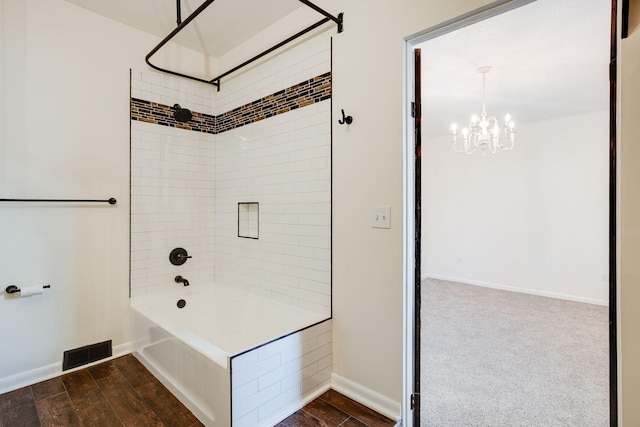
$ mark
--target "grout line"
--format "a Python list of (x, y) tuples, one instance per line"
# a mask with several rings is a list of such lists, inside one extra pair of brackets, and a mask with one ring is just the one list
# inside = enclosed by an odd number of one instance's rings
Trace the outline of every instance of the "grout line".
[(40, 417), (40, 414), (37, 408), (32, 386), (30, 384), (29, 389), (31, 394), (31, 398), (38, 420), (40, 426), (42, 426), (42, 421)]
[[(113, 411), (117, 418), (120, 422), (121, 426), (124, 426), (124, 423), (122, 419), (116, 410), (114, 409), (109, 400), (104, 394), (102, 389), (95, 379), (91, 373), (88, 368), (85, 368), (90, 377), (94, 382), (100, 393), (105, 401), (109, 407)], [(110, 363), (110, 361), (108, 362), (103, 362), (106, 363)]]
[[(134, 387), (127, 378), (118, 367), (117, 365), (113, 364), (113, 365), (117, 372), (121, 375), (125, 382), (131, 389), (136, 395), (147, 409), (157, 417), (160, 421), (164, 423), (157, 413), (150, 407), (145, 400)], [(128, 357), (135, 359), (130, 353), (121, 357), (125, 358)]]
[[(58, 377), (63, 386), (64, 389), (67, 394), (68, 394), (68, 389), (67, 389), (65, 384), (62, 378), (66, 375), (63, 373), (62, 375)], [(70, 395), (69, 398), (70, 400)]]
[(34, 403), (36, 403), (42, 401), (47, 400), (51, 398), (55, 397), (61, 394), (68, 394), (65, 388), (65, 391), (60, 392), (46, 397), (46, 398), (35, 401), (35, 399), (34, 398)]
[(370, 427), (370, 425), (356, 417), (352, 415), (351, 417), (357, 421), (361, 423), (365, 426)]
[(297, 412), (303, 412), (305, 413), (314, 419), (318, 420), (320, 423), (324, 423), (325, 422), (321, 419), (315, 416), (304, 409), (304, 407)]
[(368, 427), (369, 427), (369, 425), (363, 421), (362, 421), (349, 412), (348, 412), (333, 405), (329, 402), (325, 400), (320, 397), (316, 398), (324, 402), (335, 409), (347, 415), (348, 417), (344, 422), (339, 425), (340, 427), (350, 419), (352, 418), (357, 421)]
[[(317, 398), (321, 400), (336, 409), (346, 414), (351, 418), (359, 422), (365, 426), (370, 427), (370, 425), (366, 422), (360, 419), (351, 413), (337, 407), (333, 405), (329, 402), (325, 400), (320, 397)], [(360, 404), (366, 408), (374, 413), (386, 418), (388, 418), (387, 417), (372, 409), (367, 406)], [(344, 422), (341, 424), (340, 425), (344, 424)], [(344, 421), (348, 421), (348, 419)], [(360, 402), (355, 402), (358, 403)]]

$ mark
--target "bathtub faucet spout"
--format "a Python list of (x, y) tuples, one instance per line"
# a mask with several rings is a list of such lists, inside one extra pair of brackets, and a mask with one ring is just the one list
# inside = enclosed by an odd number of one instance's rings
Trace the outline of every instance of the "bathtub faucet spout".
[(185, 278), (184, 278), (180, 275), (179, 275), (175, 277), (175, 282), (178, 283), (183, 283), (184, 286), (189, 286), (189, 281)]

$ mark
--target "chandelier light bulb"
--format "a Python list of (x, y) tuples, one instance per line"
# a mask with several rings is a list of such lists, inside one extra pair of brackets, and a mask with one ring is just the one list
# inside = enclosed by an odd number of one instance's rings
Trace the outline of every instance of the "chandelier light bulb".
[(471, 116), (468, 128), (462, 128), (462, 137), (463, 141), (458, 141), (457, 126), (455, 122), (451, 127), (452, 143), (454, 151), (469, 154), (474, 153), (480, 146), (484, 155), (487, 150), (494, 155), (498, 150), (507, 151), (513, 149), (515, 142), (515, 124), (508, 113), (505, 118), (501, 133), (501, 126), (495, 116), (489, 115), (486, 111), (486, 75), (492, 69), (488, 65), (477, 69), (478, 73), (482, 74), (483, 91), (482, 102), (482, 111), (479, 116), (475, 114)]

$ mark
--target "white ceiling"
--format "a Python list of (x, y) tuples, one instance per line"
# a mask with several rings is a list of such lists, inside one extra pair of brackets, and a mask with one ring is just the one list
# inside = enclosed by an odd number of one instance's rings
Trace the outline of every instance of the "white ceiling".
[(426, 42), (421, 45), (423, 70), (423, 119), (425, 136), (448, 134), (451, 123), (456, 121), (460, 127), (467, 125), (472, 114), (481, 114), (482, 80), (476, 69), (489, 64), (493, 69), (487, 74), (487, 111), (501, 120), (507, 112), (511, 114), (516, 124), (544, 120), (566, 115), (583, 113), (607, 109), (609, 93), (608, 78), (610, 20), (610, 0), (539, 0), (519, 8)]
[[(302, 6), (298, 0), (215, 0), (212, 4), (180, 32), (172, 41), (208, 55), (214, 58), (218, 58), (266, 28)], [(162, 38), (168, 35), (177, 25), (176, 0), (66, 0), (72, 3), (117, 21)], [(185, 19), (205, 1), (203, 0), (181, 0), (181, 18)]]

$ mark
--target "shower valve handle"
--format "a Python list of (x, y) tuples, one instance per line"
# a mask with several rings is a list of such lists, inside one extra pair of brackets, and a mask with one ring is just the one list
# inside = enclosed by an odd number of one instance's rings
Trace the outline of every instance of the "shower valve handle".
[(171, 252), (169, 256), (169, 259), (172, 265), (183, 265), (187, 260), (188, 259), (193, 257), (189, 255), (188, 255), (187, 251), (183, 248), (176, 248), (171, 251)]

